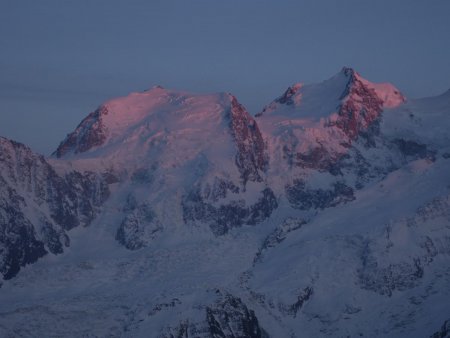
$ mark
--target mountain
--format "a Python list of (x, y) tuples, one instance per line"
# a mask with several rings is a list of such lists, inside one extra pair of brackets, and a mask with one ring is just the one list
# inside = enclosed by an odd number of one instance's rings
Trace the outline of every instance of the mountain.
[(123, 217), (116, 238), (128, 248), (140, 248), (164, 232), (176, 231), (173, 227), (204, 224), (218, 235), (225, 234), (230, 228), (248, 224), (256, 224), (267, 218), (277, 206), (276, 198), (265, 182), (265, 173), (267, 162), (265, 147), (260, 131), (254, 120), (231, 94), (195, 95), (156, 87), (148, 91), (134, 94), (107, 102), (85, 119), (60, 145), (54, 154), (58, 158), (69, 160), (76, 168), (87, 168), (96, 167), (97, 171), (117, 178), (119, 186), (115, 196), (121, 196), (115, 207), (121, 209), (116, 218)]
[(102, 179), (92, 172), (87, 172), (83, 174), (73, 171), (68, 172), (64, 175), (59, 175), (54, 169), (42, 156), (34, 154), (30, 149), (23, 145), (0, 137), (0, 179), (1, 185), (0, 206), (0, 246), (0, 271), (4, 279), (9, 279), (15, 276), (23, 265), (32, 263), (48, 253), (57, 254), (63, 253), (65, 247), (69, 247), (70, 239), (66, 231), (78, 226), (88, 226), (96, 216), (99, 208), (108, 197), (109, 191), (107, 186)]
[(331, 336), (444, 337), (448, 335), (450, 282), (450, 92), (432, 98), (408, 99), (392, 84), (376, 84), (365, 79), (353, 69), (345, 68), (323, 83), (291, 86), (253, 118), (232, 94), (194, 94), (157, 87), (106, 102), (85, 118), (61, 143), (48, 159), (20, 144), (0, 137), (0, 272), (3, 278), (0, 290), (0, 335), (24, 337), (294, 337)]

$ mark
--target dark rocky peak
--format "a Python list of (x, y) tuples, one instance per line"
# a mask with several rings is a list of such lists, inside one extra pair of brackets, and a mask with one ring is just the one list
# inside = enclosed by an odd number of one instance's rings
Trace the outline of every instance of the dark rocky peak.
[(268, 105), (265, 106), (262, 111), (256, 114), (255, 113), (255, 117), (260, 117), (265, 113), (268, 111), (272, 111), (276, 109), (278, 105), (294, 106), (295, 105), (295, 101), (294, 100), (295, 96), (303, 86), (301, 83), (297, 83), (288, 87), (284, 93), (273, 101)]
[(51, 169), (42, 155), (35, 154), (30, 148), (20, 143), (1, 137), (0, 138), (0, 175), (3, 175), (14, 184), (21, 186), (30, 191), (34, 188), (32, 185), (31, 179), (36, 175), (35, 168), (39, 166), (43, 170), (50, 171)]
[(72, 133), (68, 134), (66, 138), (61, 142), (57, 149), (52, 155), (60, 158), (70, 153), (75, 154), (86, 152), (94, 147), (102, 145), (105, 141), (107, 137), (107, 130), (102, 121), (102, 116), (109, 114), (107, 106), (103, 105), (98, 108), (98, 109), (91, 113), (84, 119), (82, 121)]
[(343, 76), (346, 80), (346, 84), (343, 92), (341, 95), (341, 100), (344, 100), (347, 96), (352, 94), (356, 89), (354, 89), (359, 87), (364, 86), (363, 82), (369, 83), (369, 82), (362, 78), (360, 74), (352, 68), (348, 67), (343, 67), (342, 70), (334, 77), (338, 77)]
[(350, 78), (352, 78), (359, 75), (354, 69), (350, 67), (345, 66), (341, 69), (341, 73)]
[(290, 105), (294, 104), (293, 100), (293, 96), (297, 93), (302, 86), (302, 84), (298, 83), (288, 87), (287, 89), (279, 98), (275, 99), (275, 102), (282, 104)]

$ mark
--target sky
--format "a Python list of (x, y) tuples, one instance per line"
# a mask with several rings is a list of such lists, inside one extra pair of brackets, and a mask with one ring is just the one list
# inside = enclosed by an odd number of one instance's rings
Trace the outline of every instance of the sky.
[(371, 82), (391, 82), (410, 98), (438, 95), (450, 89), (450, 1), (446, 0), (296, 0), (154, 0), (150, 1), (116, 0), (0, 0), (0, 135), (26, 144), (39, 153), (49, 155), (86, 115), (106, 100), (159, 85), (169, 88), (201, 93), (231, 92), (253, 115), (292, 84), (298, 82), (309, 83), (320, 82), (336, 74), (344, 66), (352, 67)]

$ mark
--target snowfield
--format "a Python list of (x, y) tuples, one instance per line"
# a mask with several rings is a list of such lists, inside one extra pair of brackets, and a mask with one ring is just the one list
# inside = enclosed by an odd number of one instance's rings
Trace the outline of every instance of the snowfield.
[(191, 94), (158, 87), (105, 102), (64, 139), (50, 159), (34, 154), (25, 146), (0, 137), (0, 275), (0, 337), (432, 337), (450, 336), (450, 91), (433, 98), (407, 99), (392, 84), (373, 84), (352, 69), (347, 68), (320, 84), (294, 84), (253, 118), (231, 94)]

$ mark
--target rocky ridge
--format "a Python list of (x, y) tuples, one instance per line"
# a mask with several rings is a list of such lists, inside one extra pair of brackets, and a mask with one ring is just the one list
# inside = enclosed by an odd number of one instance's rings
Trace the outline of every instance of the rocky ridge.
[[(0, 334), (26, 336), (35, 334), (111, 336), (222, 337), (381, 336), (441, 335), (447, 334), (450, 247), (449, 180), (448, 95), (419, 100), (408, 100), (392, 85), (370, 83), (349, 67), (321, 84), (292, 86), (253, 118), (231, 94), (199, 95), (156, 88), (107, 102), (85, 118), (48, 159), (36, 154), (24, 145), (0, 138), (0, 269), (4, 302), (0, 306)], [(88, 308), (102, 315), (99, 321)], [(373, 324), (374, 312), (381, 322)]]

